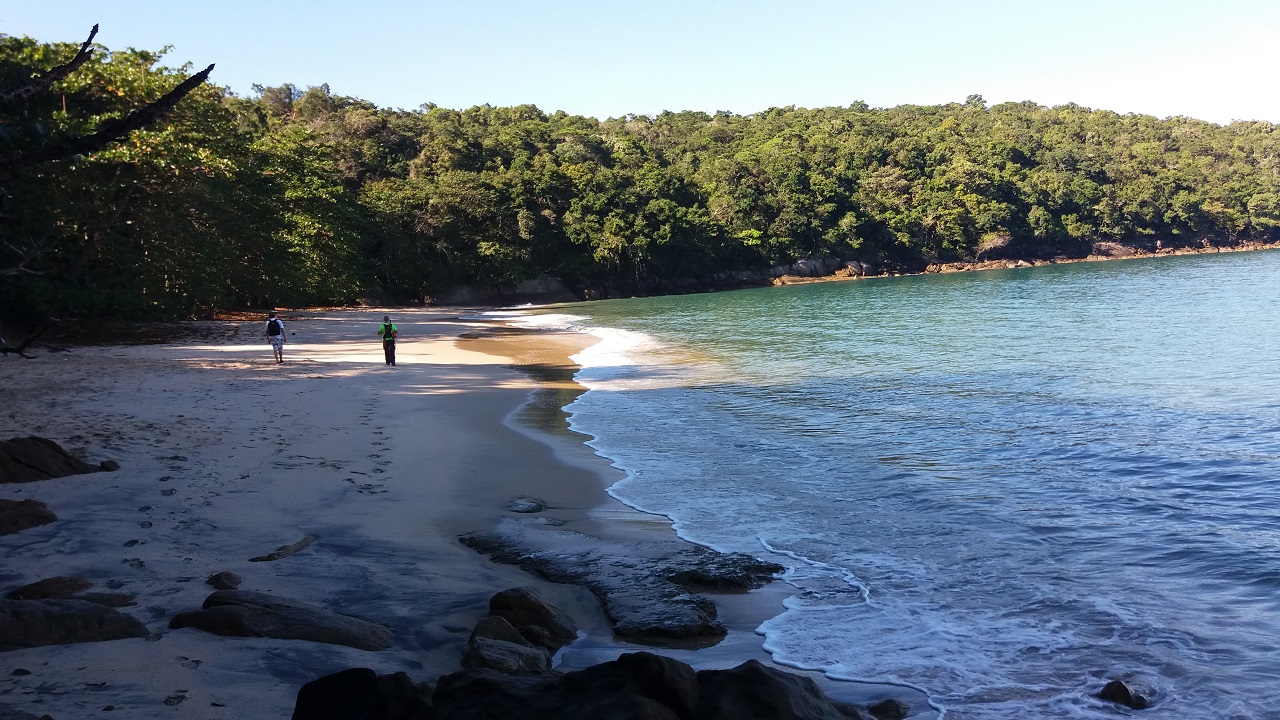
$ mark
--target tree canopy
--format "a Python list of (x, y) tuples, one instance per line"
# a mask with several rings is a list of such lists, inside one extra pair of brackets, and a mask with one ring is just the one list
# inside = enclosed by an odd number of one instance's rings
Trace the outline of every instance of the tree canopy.
[[(575, 287), (608, 286), (624, 292), (650, 281), (764, 267), (822, 254), (918, 267), (925, 262), (1086, 254), (1095, 242), (1193, 244), (1280, 240), (1280, 126), (1257, 121), (1218, 125), (1183, 117), (1160, 119), (1068, 105), (1048, 108), (1029, 102), (988, 106), (980, 96), (941, 106), (773, 108), (754, 114), (675, 112), (601, 120), (524, 107), (387, 109), (319, 87), (258, 87), (250, 98), (205, 83), (191, 90), (156, 122), (104, 147), (46, 159), (0, 179), (0, 303), (6, 315), (45, 314), (197, 316), (217, 308), (349, 303), (375, 287), (402, 301), (426, 301), (460, 284), (497, 288), (548, 273)], [(0, 97), (0, 154), (19, 155), (63, 138), (91, 136), (179, 87), (191, 68), (165, 68), (160, 52), (100, 48), (55, 78), (50, 71), (76, 61), (88, 48), (0, 36), (0, 91), (45, 78), (47, 87), (22, 97)]]

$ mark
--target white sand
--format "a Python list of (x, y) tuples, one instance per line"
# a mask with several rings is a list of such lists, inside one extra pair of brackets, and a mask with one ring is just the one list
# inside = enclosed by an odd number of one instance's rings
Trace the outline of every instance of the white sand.
[[(471, 325), (445, 312), (396, 310), (392, 315), (401, 332), (396, 368), (385, 367), (376, 330), (383, 311), (327, 312), (287, 320), (285, 365), (275, 366), (259, 322), (211, 324), (224, 339), (214, 343), (78, 348), (33, 359), (0, 358), (0, 438), (40, 434), (90, 460), (117, 459), (122, 470), (0, 487), (0, 497), (45, 501), (59, 521), (0, 538), (0, 592), (55, 575), (93, 579), (93, 591), (136, 593), (138, 605), (124, 609), (147, 624), (152, 638), (0, 652), (0, 705), (58, 718), (288, 718), (300, 684), (332, 671), (360, 665), (429, 681), (455, 670), (468, 634), (494, 592), (517, 585), (536, 585), (594, 632), (608, 632), (604, 618), (585, 589), (539, 583), (520, 570), (489, 563), (455, 541), (459, 532), (488, 528), (514, 496), (525, 493), (546, 499), (559, 516), (590, 523), (588, 511), (605, 502), (602, 460), (593, 469), (557, 462), (551, 448), (503, 422), (535, 385), (504, 358), (458, 349), (453, 338)], [(169, 630), (173, 614), (198, 608), (212, 590), (204, 579), (224, 569), (244, 577), (243, 589), (275, 593), (388, 625), (396, 632), (396, 648), (378, 653), (300, 641), (216, 637), (195, 629)], [(319, 539), (308, 549), (274, 563), (247, 561), (310, 535)]]

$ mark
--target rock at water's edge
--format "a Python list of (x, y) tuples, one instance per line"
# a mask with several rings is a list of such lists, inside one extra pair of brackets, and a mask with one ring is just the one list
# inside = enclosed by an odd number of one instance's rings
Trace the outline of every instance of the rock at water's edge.
[(1123, 681), (1116, 679), (1107, 683), (1097, 696), (1101, 699), (1119, 704), (1135, 709), (1144, 709), (1150, 706), (1150, 700), (1148, 696), (1140, 692), (1135, 688), (1131, 688)]

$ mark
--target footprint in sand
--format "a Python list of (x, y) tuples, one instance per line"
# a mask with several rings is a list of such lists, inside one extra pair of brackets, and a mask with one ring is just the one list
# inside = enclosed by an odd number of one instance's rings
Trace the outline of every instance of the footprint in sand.
[(164, 703), (167, 706), (177, 706), (187, 699), (186, 690), (181, 690), (176, 693), (165, 698)]

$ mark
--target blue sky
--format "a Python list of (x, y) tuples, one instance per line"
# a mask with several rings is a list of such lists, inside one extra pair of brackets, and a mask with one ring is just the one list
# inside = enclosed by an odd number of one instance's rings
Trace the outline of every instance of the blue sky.
[(112, 49), (173, 47), (167, 65), (217, 63), (213, 80), (241, 94), (251, 94), (251, 84), (312, 86), (327, 82), (335, 93), (360, 97), (382, 106), (414, 108), (428, 101), (447, 107), (533, 103), (544, 109), (602, 117), (680, 110), (755, 112), (775, 106), (831, 107), (861, 100), (875, 107), (960, 101), (979, 93), (990, 103), (1030, 100), (1047, 105), (1067, 103), (1167, 117), (1185, 115), (1222, 123), (1236, 119), (1280, 121), (1280, 1), (1274, 0), (788, 0), (652, 0), (621, 2), (571, 0), (327, 2), (223, 0), (201, 4), (171, 0), (0, 0), (0, 32), (51, 41), (81, 42), (95, 22), (102, 26), (97, 40)]

